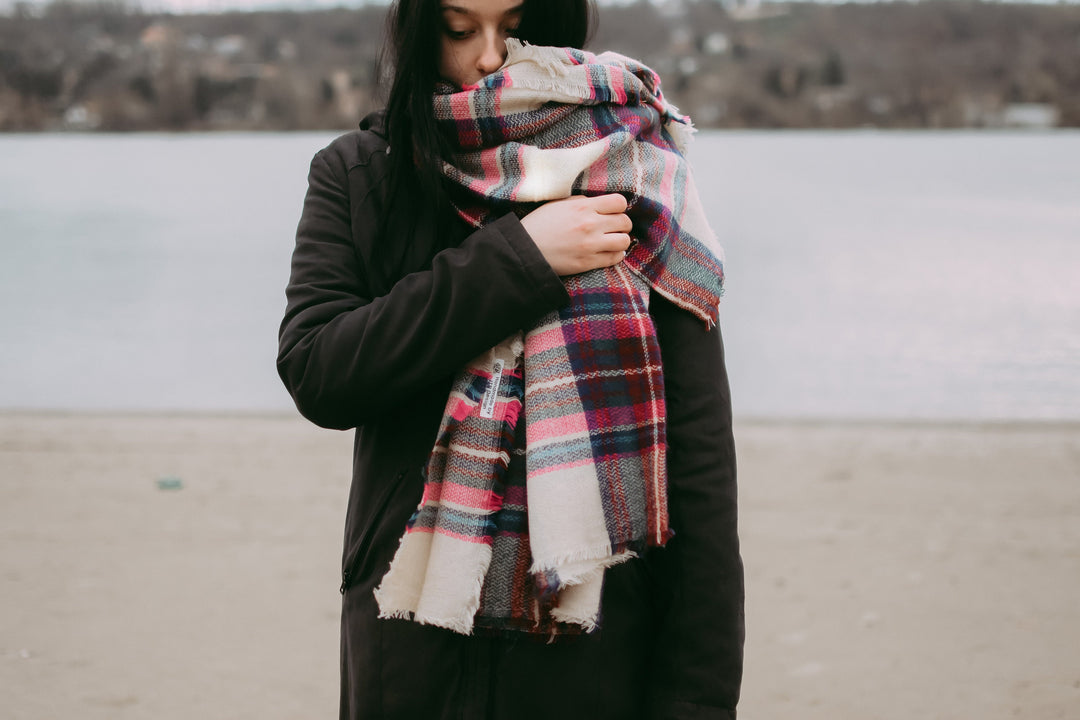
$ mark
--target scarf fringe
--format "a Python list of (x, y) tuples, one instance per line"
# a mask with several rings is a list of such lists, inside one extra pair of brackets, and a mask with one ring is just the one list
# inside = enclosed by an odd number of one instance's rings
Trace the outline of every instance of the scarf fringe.
[[(698, 305), (688, 302), (683, 298), (662, 288), (654, 287), (653, 289), (659, 294), (677, 306), (689, 312), (705, 322), (707, 331), (712, 329), (718, 324), (718, 317), (716, 313), (704, 313)], [(723, 295), (722, 287), (719, 294)]]
[(690, 117), (682, 114), (677, 107), (664, 101), (669, 114), (664, 118), (664, 128), (671, 137), (679, 154), (685, 158), (697, 132)]
[[(631, 550), (614, 551), (609, 544), (602, 547), (585, 549), (543, 560), (534, 559), (529, 571), (535, 576), (544, 573), (554, 573), (558, 575), (561, 587), (571, 587), (588, 581), (608, 568), (638, 557), (637, 553)], [(569, 566), (580, 565), (587, 563), (596, 563), (593, 567), (585, 568), (582, 572), (564, 575), (565, 569)]]
[[(599, 615), (584, 617), (561, 611), (557, 608), (554, 608), (551, 613), (553, 619), (564, 624), (569, 624), (580, 625), (587, 635), (599, 628)], [(551, 641), (554, 642), (554, 634)]]
[(414, 614), (414, 620), (421, 624), (438, 626), (465, 635), (472, 635), (476, 614), (480, 607), (485, 576), (491, 560), (491, 546), (485, 544), (486, 553), (482, 559), (478, 558), (476, 563), (477, 567), (473, 569), (473, 580), (469, 597), (456, 614), (447, 615), (443, 614), (429, 614), (419, 611)]
[(519, 39), (510, 37), (506, 39), (507, 55), (504, 66), (526, 61), (534, 64), (544, 69), (553, 77), (565, 77), (569, 75), (569, 70), (571, 66), (566, 63), (564, 58), (552, 54), (549, 49), (543, 49), (539, 46), (534, 46), (524, 42)]
[[(490, 545), (470, 544), (477, 553), (473, 559), (472, 567), (454, 566), (456, 576), (464, 578), (466, 597), (454, 600), (444, 593), (434, 594), (424, 592), (424, 586), (432, 580), (427, 577), (434, 567), (431, 560), (424, 569), (424, 582), (418, 587), (409, 584), (409, 576), (419, 573), (420, 569), (411, 556), (402, 553), (400, 548), (416, 535), (407, 533), (402, 539), (399, 550), (381, 584), (374, 592), (379, 608), (378, 617), (385, 619), (403, 619), (444, 628), (466, 635), (472, 635), (475, 616), (480, 607), (485, 574), (491, 562), (492, 550)], [(439, 584), (437, 577), (432, 584)]]

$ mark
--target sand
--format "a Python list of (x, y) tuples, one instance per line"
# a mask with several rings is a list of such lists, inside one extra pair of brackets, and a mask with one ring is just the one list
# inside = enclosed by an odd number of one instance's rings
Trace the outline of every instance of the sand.
[[(317, 429), (294, 417), (121, 415), (5, 413), (0, 422), (0, 718), (57, 718), (328, 718), (337, 715), (338, 564), (352, 435)], [(738, 422), (743, 540), (748, 582), (748, 642), (742, 720), (799, 720), (1080, 718), (1080, 425), (990, 425)]]

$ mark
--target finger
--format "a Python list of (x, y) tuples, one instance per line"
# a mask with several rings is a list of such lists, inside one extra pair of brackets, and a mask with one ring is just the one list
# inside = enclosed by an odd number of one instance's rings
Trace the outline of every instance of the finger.
[(633, 227), (633, 223), (627, 215), (621, 213), (617, 214), (598, 214), (596, 227), (600, 232), (609, 233), (628, 233), (632, 231)]
[(625, 233), (606, 233), (603, 237), (603, 244), (598, 250), (602, 252), (608, 252), (625, 251), (629, 249), (631, 243), (631, 239), (629, 235)]
[(615, 214), (624, 213), (628, 206), (627, 200), (623, 195), (616, 193), (603, 195), (592, 198), (594, 209), (601, 214)]
[(613, 266), (623, 261), (626, 256), (626, 252), (622, 251), (605, 253), (604, 258), (606, 261), (606, 266)]

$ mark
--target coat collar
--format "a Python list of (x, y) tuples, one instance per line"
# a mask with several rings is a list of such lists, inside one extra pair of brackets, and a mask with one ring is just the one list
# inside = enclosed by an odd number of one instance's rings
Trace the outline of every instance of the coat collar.
[(371, 113), (364, 117), (359, 126), (361, 130), (369, 130), (375, 133), (384, 139), (389, 140), (386, 125), (386, 110), (380, 110)]

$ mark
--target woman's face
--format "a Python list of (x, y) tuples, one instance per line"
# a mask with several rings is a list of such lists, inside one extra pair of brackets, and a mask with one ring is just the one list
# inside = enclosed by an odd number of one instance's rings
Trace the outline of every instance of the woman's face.
[(522, 0), (440, 0), (442, 24), (440, 62), (439, 71), (443, 78), (459, 86), (472, 85), (501, 66), (506, 56), (505, 39), (514, 35), (521, 19), (524, 4)]

